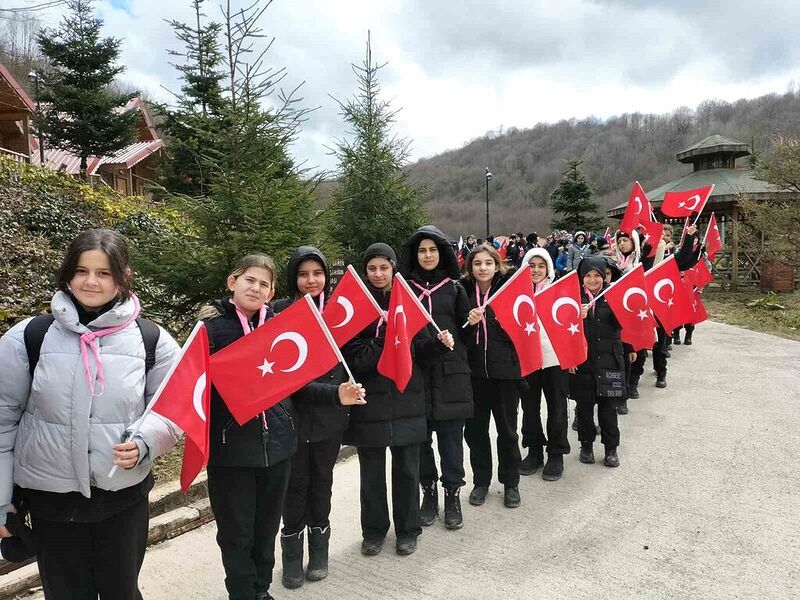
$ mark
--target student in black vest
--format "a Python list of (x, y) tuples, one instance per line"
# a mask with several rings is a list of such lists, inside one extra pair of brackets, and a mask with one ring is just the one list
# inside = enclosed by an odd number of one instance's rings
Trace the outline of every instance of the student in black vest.
[[(316, 582), (328, 576), (328, 550), (331, 531), (329, 518), (330, 514), (334, 467), (341, 444), (342, 435), (348, 424), (349, 407), (341, 405), (357, 404), (363, 399), (364, 391), (361, 386), (346, 383), (347, 377), (341, 364), (304, 387), (292, 396), (298, 434), (298, 451), (292, 456), (290, 476), (283, 511), (283, 525), (281, 538), (283, 567), (282, 584), (289, 589), (301, 587), (305, 579)], [(329, 292), (329, 272), (327, 260), (319, 250), (311, 246), (301, 246), (294, 251), (287, 266), (287, 285), (291, 295), (273, 303), (273, 308), (278, 314), (306, 294), (311, 294), (321, 312)], [(306, 525), (308, 529), (309, 560), (307, 571), (303, 569), (303, 535)], [(329, 402), (318, 402), (328, 397)], [(342, 404), (336, 403), (337, 395)]]
[(471, 309), (468, 314), (468, 351), (474, 397), (474, 417), (466, 421), (465, 438), (470, 449), (470, 459), (474, 480), (474, 487), (469, 497), (470, 504), (477, 506), (484, 504), (492, 476), (492, 458), (489, 431), (490, 417), (494, 417), (497, 433), (498, 479), (504, 486), (504, 505), (510, 509), (520, 506), (521, 500), (518, 488), (521, 459), (517, 431), (519, 399), (519, 388), (521, 377), (519, 362), (513, 343), (496, 319), (491, 306), (485, 307), (486, 302), (503, 284), (509, 276), (507, 268), (494, 248), (484, 244), (468, 254), (466, 264), (468, 276), (462, 281), (468, 293)]
[[(432, 445), (432, 432), (436, 432), (441, 465), (441, 480), (445, 495), (445, 526), (449, 529), (460, 529), (463, 523), (459, 494), (464, 483), (463, 440), (465, 420), (472, 416), (472, 394), (466, 348), (460, 336), (462, 324), (466, 321), (469, 305), (465, 291), (458, 282), (459, 270), (455, 253), (443, 233), (433, 226), (426, 226), (417, 230), (405, 244), (401, 257), (400, 271), (441, 330), (453, 333), (454, 346), (452, 351), (439, 343), (434, 354), (426, 360), (425, 368), (428, 412), (428, 439), (422, 444), (420, 459), (420, 480), (423, 492), (423, 498), (420, 510), (420, 523), (425, 526), (432, 524), (438, 512), (438, 475)], [(432, 326), (428, 326), (432, 336), (436, 336)]]

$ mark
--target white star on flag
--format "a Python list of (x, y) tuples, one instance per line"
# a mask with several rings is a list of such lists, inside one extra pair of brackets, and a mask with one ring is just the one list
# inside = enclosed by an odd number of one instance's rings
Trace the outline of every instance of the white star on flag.
[(526, 323), (526, 328), (525, 326), (524, 330), (528, 335), (531, 335), (535, 330), (535, 325), (532, 323)]
[(399, 346), (401, 343), (400, 339), (396, 335), (394, 343), (396, 345), (394, 346)]
[(573, 335), (577, 333), (579, 333), (579, 328), (578, 324), (572, 322), (568, 328), (568, 331)]
[(644, 310), (639, 310), (637, 317), (641, 319), (639, 320), (643, 320), (647, 319), (648, 315), (648, 313)]
[(274, 366), (275, 362), (269, 362), (265, 357), (263, 364), (257, 367), (262, 373), (262, 377), (269, 373), (269, 375), (273, 373), (272, 367)]
[(674, 302), (672, 297), (670, 297), (667, 303), (668, 307), (669, 307), (673, 306)]

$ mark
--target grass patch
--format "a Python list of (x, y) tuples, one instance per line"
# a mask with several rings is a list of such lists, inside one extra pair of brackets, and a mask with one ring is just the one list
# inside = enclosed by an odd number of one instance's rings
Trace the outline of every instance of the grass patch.
[(171, 450), (165, 454), (155, 459), (152, 469), (156, 485), (179, 479), (182, 463), (182, 459), (185, 437), (182, 436), (177, 445)]
[(800, 292), (779, 293), (737, 292), (709, 291), (703, 294), (703, 302), (712, 320), (739, 326), (756, 331), (768, 333), (795, 340), (800, 340)]

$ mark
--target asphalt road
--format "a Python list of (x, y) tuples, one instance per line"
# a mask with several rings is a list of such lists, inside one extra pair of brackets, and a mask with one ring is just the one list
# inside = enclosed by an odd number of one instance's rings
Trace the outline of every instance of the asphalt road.
[[(578, 463), (576, 433), (569, 431), (572, 447), (561, 482), (545, 482), (537, 475), (521, 478), (522, 507), (510, 510), (502, 506), (502, 487), (494, 483), (485, 506), (476, 508), (465, 502), (471, 483), (464, 490), (464, 529), (448, 532), (440, 520), (423, 532), (415, 555), (397, 557), (391, 532), (381, 555), (369, 559), (360, 554), (358, 463), (354, 457), (337, 466), (335, 474), (330, 577), (292, 592), (280, 586), (280, 557), (271, 592), (276, 598), (311, 599), (521, 598), (530, 599), (800, 598), (800, 477), (797, 458), (800, 448), (800, 343), (716, 323), (704, 323), (697, 329), (694, 346), (673, 348), (667, 390), (656, 390), (651, 365), (640, 387), (642, 398), (631, 402), (631, 414), (620, 418), (622, 434), (619, 469)], [(145, 599), (225, 599), (222, 571), (213, 523), (148, 550), (140, 582)], [(603, 456), (598, 439), (596, 454)]]

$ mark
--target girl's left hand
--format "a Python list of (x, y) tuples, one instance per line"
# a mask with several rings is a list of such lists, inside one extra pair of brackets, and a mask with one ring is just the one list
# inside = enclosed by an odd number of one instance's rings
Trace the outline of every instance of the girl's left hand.
[(628, 355), (628, 357), (629, 363), (633, 363), (636, 361), (637, 357), (637, 353), (635, 352), (630, 352)]
[(448, 349), (453, 350), (454, 346), (454, 339), (451, 333), (447, 330), (443, 330), (442, 332), (437, 335), (437, 337), (441, 342), (444, 346), (445, 345)]
[(135, 441), (128, 441), (128, 442), (117, 444), (113, 446), (113, 451), (115, 456), (114, 465), (122, 468), (129, 469), (135, 467), (139, 460), (139, 448)]
[(581, 307), (581, 318), (584, 319), (588, 316), (589, 304), (582, 304)]
[(362, 385), (351, 381), (340, 384), (338, 391), (339, 402), (344, 406), (359, 405), (366, 404), (365, 395), (365, 390)]

